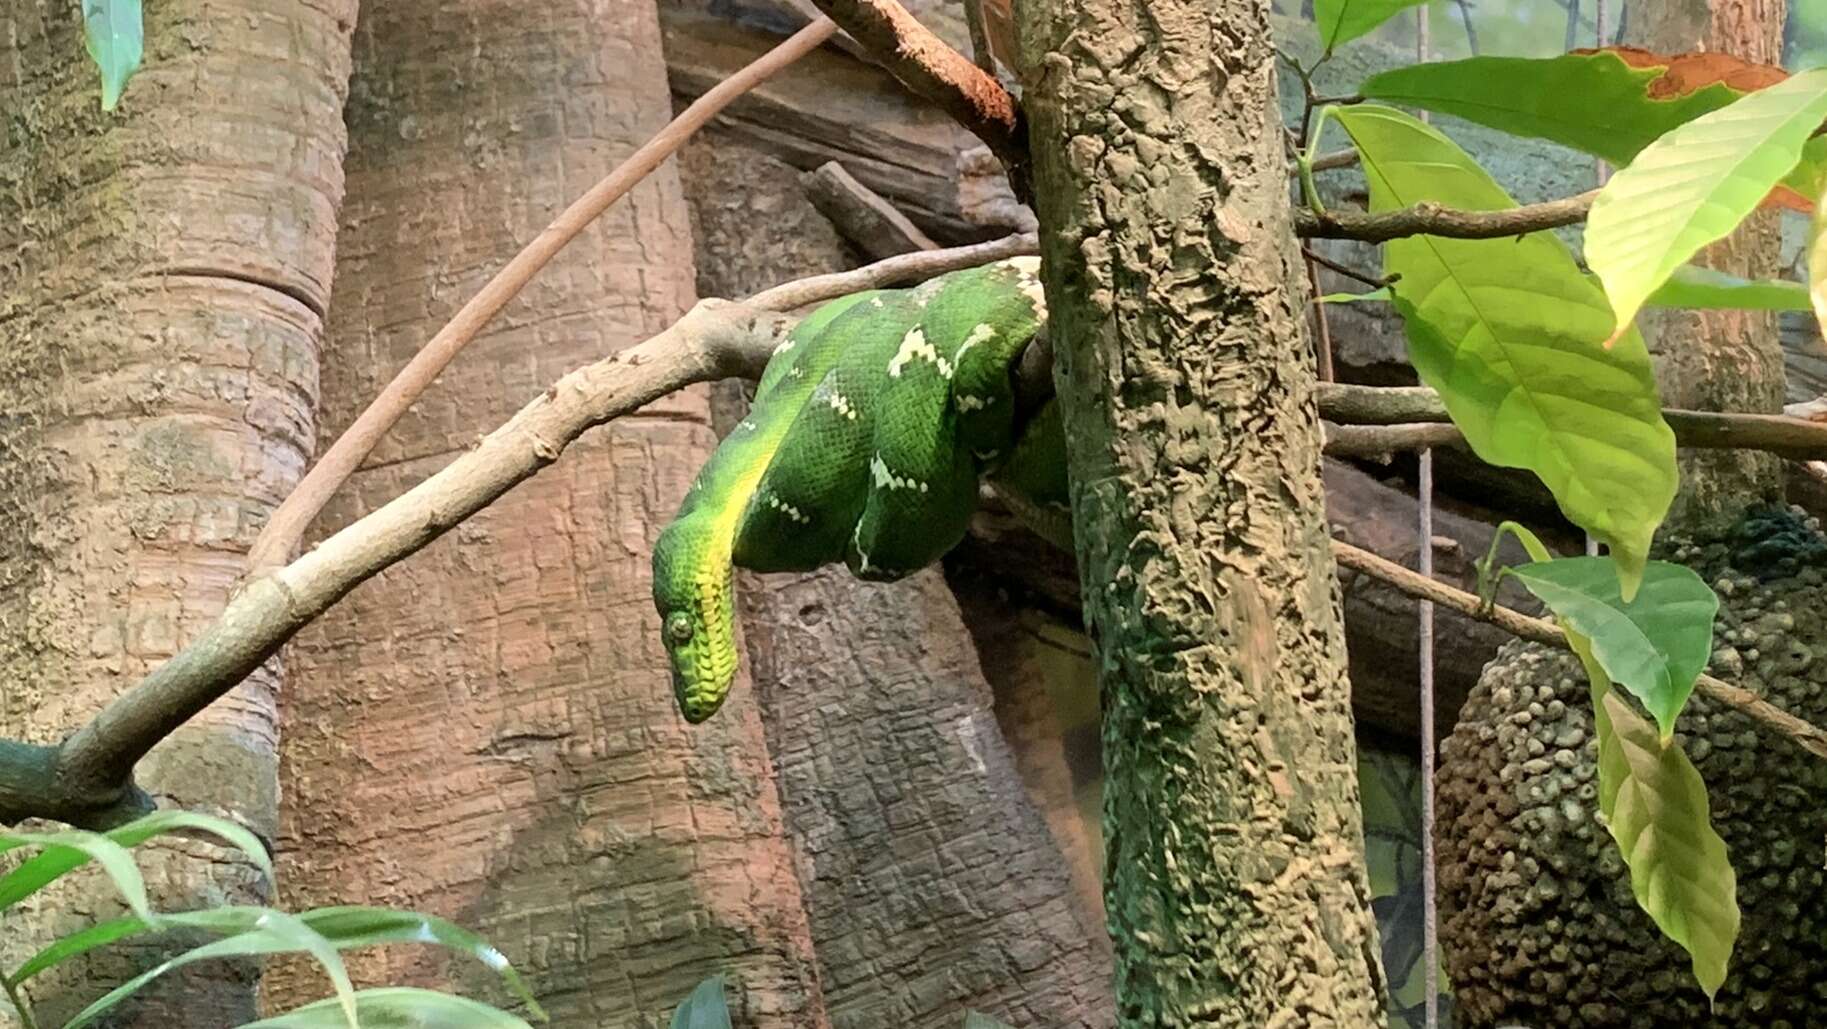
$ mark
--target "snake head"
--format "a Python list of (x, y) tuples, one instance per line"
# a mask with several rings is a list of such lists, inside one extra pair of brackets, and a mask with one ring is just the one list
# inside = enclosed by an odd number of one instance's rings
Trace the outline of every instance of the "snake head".
[(681, 713), (687, 722), (697, 724), (704, 722), (718, 711), (729, 694), (734, 678), (734, 665), (717, 661), (702, 612), (687, 607), (669, 611), (664, 618), (663, 637), (670, 658), (675, 696)]
[(737, 662), (733, 622), (731, 569), (728, 554), (706, 544), (702, 530), (693, 518), (673, 523), (661, 536), (655, 547), (653, 592), (656, 609), (661, 618), (661, 636), (670, 661), (675, 696), (682, 715), (691, 724), (703, 723), (718, 711), (729, 694), (735, 678)]

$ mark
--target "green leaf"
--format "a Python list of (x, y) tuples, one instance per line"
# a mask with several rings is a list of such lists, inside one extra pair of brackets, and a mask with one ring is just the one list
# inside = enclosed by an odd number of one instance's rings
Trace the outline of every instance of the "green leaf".
[[(1674, 436), (1662, 419), (1650, 355), (1634, 331), (1608, 349), (1602, 345), (1613, 324), (1603, 295), (1582, 273), (1565, 245), (1549, 231), (1496, 240), (1461, 240), (1424, 236), (1390, 241), (1385, 247), (1385, 271), (1399, 276), (1392, 301), (1405, 320), (1412, 361), (1421, 378), (1440, 392), (1449, 414), (1479, 457), (1494, 465), (1527, 469), (1539, 476), (1568, 518), (1610, 546), (1621, 565), (1627, 591), (1633, 594), (1655, 529), (1666, 513), (1677, 486)], [(1333, 112), (1359, 149), (1374, 211), (1392, 210), (1427, 200), (1470, 210), (1510, 209), (1516, 204), (1464, 151), (1431, 127), (1388, 107), (1361, 105)]]
[(724, 981), (722, 975), (713, 975), (700, 983), (677, 1008), (670, 1023), (671, 1029), (731, 1029), (731, 1020), (724, 994)]
[(1589, 639), (1595, 659), (1608, 677), (1640, 699), (1659, 725), (1663, 739), (1671, 738), (1677, 718), (1711, 656), (1713, 624), (1718, 607), (1717, 597), (1697, 574), (1685, 566), (1658, 561), (1647, 563), (1641, 588), (1628, 604), (1622, 600), (1616, 564), (1607, 558), (1573, 557), (1518, 566), (1507, 570), (1552, 610), (1563, 625)]
[(0, 913), (5, 911), (67, 873), (93, 860), (99, 864), (114, 883), (131, 910), (145, 922), (157, 921), (150, 907), (143, 879), (129, 851), (119, 843), (104, 835), (78, 830), (51, 833), (0, 833), (0, 853), (23, 847), (42, 848), (41, 852), (0, 878)]
[(1803, 73), (1686, 123), (1650, 145), (1607, 183), (1592, 207), (1585, 234), (1585, 255), (1604, 284), (1620, 331), (1627, 327), (1646, 298), (1701, 248), (1729, 234), (1800, 162), (1804, 145), (1827, 116), (1827, 68)]
[(139, 66), (143, 52), (142, 0), (83, 0), (82, 11), (84, 18), (86, 48), (102, 74), (102, 110), (111, 110), (116, 106), (128, 80)]
[[(392, 943), (431, 943), (470, 955), (501, 976), (538, 1021), (548, 1021), (547, 1015), (508, 960), (478, 935), (440, 918), (413, 912), (364, 907), (332, 907), (301, 913), (296, 919), (340, 950)], [(47, 969), (90, 950), (139, 934), (174, 927), (202, 929), (225, 937), (255, 931), (268, 913), (266, 908), (229, 906), (201, 911), (163, 915), (157, 925), (132, 917), (109, 920), (58, 940), (29, 959), (11, 978), (19, 984)], [(262, 942), (275, 942), (264, 936)]]
[(1734, 309), (1780, 311), (1806, 311), (1810, 309), (1809, 288), (1801, 283), (1785, 280), (1750, 280), (1696, 265), (1681, 265), (1667, 281), (1648, 297), (1645, 306), (1702, 309)]
[(188, 830), (209, 833), (238, 849), (272, 881), (276, 877), (267, 849), (257, 836), (237, 823), (222, 818), (179, 810), (165, 810), (155, 812), (106, 833), (108, 838), (126, 847), (134, 847), (155, 837)]
[[(1764, 86), (1783, 79), (1780, 68), (1758, 76), (1758, 67), (1715, 54), (1661, 58), (1639, 51), (1629, 52), (1635, 67), (1617, 50), (1571, 53), (1546, 59), (1482, 57), (1399, 67), (1370, 77), (1358, 89), (1367, 98), (1454, 116), (1516, 135), (1540, 138), (1592, 154), (1621, 167), (1666, 132), (1737, 100), (1750, 90), (1727, 85), (1723, 79)], [(1735, 74), (1693, 74), (1679, 64), (1701, 60), (1736, 63)], [(1686, 82), (1715, 79), (1693, 88)]]
[(547, 1021), (547, 1016), (519, 974), (504, 956), (479, 935), (441, 918), (414, 912), (368, 907), (339, 907), (314, 910), (298, 916), (301, 921), (328, 939), (340, 950), (372, 945), (407, 942), (436, 944), (471, 956), (499, 975), (539, 1022)]
[(1664, 934), (1688, 951), (1694, 976), (1710, 1000), (1723, 983), (1740, 925), (1734, 874), (1725, 843), (1710, 824), (1708, 796), (1700, 775), (1679, 745), (1659, 738), (1653, 726), (1614, 693), (1594, 691), (1595, 717), (1599, 747), (1599, 807), (1630, 871), (1633, 895)]
[[(530, 1029), (528, 1023), (518, 1017), (468, 999), (427, 990), (411, 988), (379, 988), (359, 991), (356, 995), (356, 1005), (363, 1029)], [(241, 1029), (340, 1029), (347, 1024), (338, 1002), (333, 998), (312, 1004), (283, 1015), (242, 1025)]]
[(64, 1029), (81, 1029), (147, 984), (170, 971), (202, 960), (281, 953), (302, 952), (310, 954), (324, 969), (336, 989), (335, 1003), (339, 1005), (344, 1019), (339, 1024), (358, 1029), (354, 990), (339, 954), (328, 940), (292, 915), (271, 909), (238, 907), (170, 916), (177, 923), (207, 928), (212, 924), (222, 926), (239, 924), (251, 914), (252, 920), (246, 931), (196, 947), (137, 976), (92, 1003), (67, 1024)]
[(1330, 54), (1337, 46), (1363, 36), (1374, 30), (1404, 9), (1422, 4), (1428, 0), (1314, 0), (1313, 17), (1326, 53)]

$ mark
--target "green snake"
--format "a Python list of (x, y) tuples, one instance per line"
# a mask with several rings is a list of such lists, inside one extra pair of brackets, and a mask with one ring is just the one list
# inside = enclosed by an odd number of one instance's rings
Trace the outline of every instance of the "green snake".
[(868, 291), (829, 302), (801, 321), (778, 347), (760, 379), (751, 411), (719, 445), (654, 545), (653, 592), (682, 715), (696, 724), (719, 710), (737, 674), (732, 567), (763, 571), (807, 571), (842, 560), (860, 579), (895, 580), (935, 562), (960, 541), (979, 500), (979, 481), (991, 476), (1030, 518), (1065, 509), (1063, 435), (1051, 402), (1021, 419), (1012, 377), (1016, 361), (1046, 320), (1036, 258), (1018, 258), (939, 276), (911, 289)]

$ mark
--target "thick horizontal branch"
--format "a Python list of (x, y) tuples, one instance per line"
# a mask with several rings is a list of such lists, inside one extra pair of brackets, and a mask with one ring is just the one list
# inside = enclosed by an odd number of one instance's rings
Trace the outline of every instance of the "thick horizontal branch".
[(967, 247), (905, 255), (850, 272), (807, 279), (757, 295), (747, 303), (704, 300), (667, 330), (631, 348), (570, 372), (468, 452), (417, 486), (332, 536), (295, 561), (249, 582), (205, 631), (56, 748), (0, 742), (0, 823), (41, 816), (85, 827), (107, 827), (150, 808), (150, 801), (132, 782), (132, 768), (153, 746), (240, 682), (305, 626), (362, 582), (422, 548), (552, 462), (583, 432), (691, 385), (728, 377), (757, 377), (793, 320), (773, 311), (812, 304), (864, 289), (901, 283), (1033, 250), (1029, 236)]
[[(1338, 563), (1385, 582), (1417, 598), (1494, 625), (1518, 637), (1567, 649), (1566, 637), (1557, 625), (1501, 606), (1485, 606), (1475, 595), (1422, 575), (1348, 543), (1333, 540), (1333, 550)], [(1827, 732), (1787, 712), (1750, 691), (1703, 673), (1695, 686), (1701, 693), (1754, 719), (1818, 757), (1827, 758)]]
[(982, 140), (1004, 164), (1016, 196), (1025, 203), (1031, 199), (1030, 166), (1024, 122), (1016, 100), (996, 79), (934, 34), (895, 0), (814, 0), (816, 6), (867, 49), (873, 56), (915, 94), (933, 103)]
[(1299, 207), (1294, 211), (1296, 234), (1303, 237), (1344, 239), (1375, 243), (1418, 235), (1429, 235), (1467, 239), (1501, 238), (1583, 222), (1599, 190), (1594, 190), (1571, 197), (1498, 211), (1475, 211), (1456, 209), (1428, 201), (1395, 211), (1377, 213), (1337, 210), (1318, 212)]
[[(1322, 382), (1318, 399), (1322, 418), (1345, 426), (1376, 427), (1383, 431), (1354, 436), (1366, 447), (1373, 438), (1387, 444), (1386, 450), (1409, 450), (1464, 441), (1462, 435), (1448, 426), (1449, 414), (1438, 393), (1427, 387), (1385, 388)], [(1827, 423), (1785, 414), (1717, 413), (1665, 407), (1663, 414), (1681, 447), (1697, 449), (1755, 449), (1799, 460), (1827, 459)], [(1806, 405), (1792, 405), (1792, 410), (1803, 410)]]

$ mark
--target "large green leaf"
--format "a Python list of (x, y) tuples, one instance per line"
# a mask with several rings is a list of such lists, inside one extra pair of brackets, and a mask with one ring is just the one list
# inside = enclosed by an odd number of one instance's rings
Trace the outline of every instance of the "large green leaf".
[[(1622, 167), (1665, 132), (1743, 97), (1751, 89), (1772, 84), (1784, 78), (1779, 68), (1757, 77), (1754, 67), (1720, 55), (1683, 55), (1658, 61), (1642, 51), (1603, 50), (1574, 53), (1543, 59), (1484, 57), (1399, 67), (1370, 77), (1358, 89), (1364, 97), (1447, 114), (1514, 134), (1544, 139), (1590, 153)], [(1701, 59), (1738, 64), (1735, 75), (1690, 72), (1679, 63)]]
[(104, 835), (78, 830), (51, 833), (0, 833), (0, 853), (26, 847), (40, 848), (40, 852), (0, 879), (0, 912), (4, 912), (64, 874), (93, 860), (103, 868), (134, 913), (143, 920), (154, 921), (143, 879), (130, 853), (125, 847)]
[(1337, 46), (1369, 33), (1404, 9), (1422, 4), (1428, 0), (1313, 0), (1313, 18), (1325, 50), (1329, 55)]
[[(415, 988), (380, 988), (359, 991), (355, 997), (363, 1029), (531, 1029), (528, 1023), (518, 1017), (465, 998)], [(333, 998), (312, 1004), (283, 1015), (246, 1024), (240, 1029), (342, 1029), (347, 1023), (337, 1001)]]
[(1605, 558), (1575, 557), (1517, 566), (1508, 571), (1552, 610), (1563, 624), (1590, 640), (1593, 655), (1609, 678), (1639, 698), (1658, 723), (1664, 739), (1671, 737), (1678, 717), (1711, 655), (1713, 623), (1718, 607), (1717, 597), (1697, 574), (1685, 566), (1655, 560), (1646, 565), (1641, 588), (1630, 602), (1623, 601), (1615, 562)]
[(111, 110), (116, 106), (128, 80), (141, 63), (143, 49), (142, 0), (83, 0), (82, 11), (84, 18), (86, 48), (102, 74), (102, 109)]
[(1633, 895), (1664, 934), (1687, 950), (1697, 982), (1711, 999), (1723, 983), (1740, 925), (1734, 874), (1725, 843), (1711, 825), (1707, 792), (1701, 777), (1679, 744), (1659, 738), (1655, 728), (1613, 692), (1594, 692), (1595, 717), (1599, 746), (1599, 806), (1630, 870)]
[(441, 918), (414, 912), (367, 907), (340, 907), (314, 910), (298, 916), (301, 921), (331, 941), (339, 950), (389, 943), (429, 943), (467, 954), (498, 974), (539, 1021), (547, 1021), (547, 1016), (519, 974), (502, 954), (479, 935)]
[(1646, 299), (1645, 306), (1658, 307), (1735, 309), (1778, 311), (1806, 311), (1810, 309), (1809, 288), (1801, 283), (1785, 280), (1750, 280), (1700, 266), (1683, 265)]
[[(114, 881), (137, 915), (149, 921), (154, 920), (146, 905), (144, 887), (135, 864), (122, 848), (132, 848), (158, 836), (185, 831), (207, 832), (242, 850), (271, 879), (274, 870), (264, 847), (250, 831), (224, 819), (182, 811), (158, 811), (99, 835), (80, 831), (34, 836), (46, 850), (26, 861), (0, 879), (0, 913), (65, 874), (96, 857)], [(0, 834), (0, 853), (19, 845), (6, 842), (25, 838)]]
[(1827, 68), (1803, 73), (1680, 126), (1650, 145), (1607, 183), (1592, 207), (1585, 234), (1585, 258), (1604, 284), (1620, 331), (1630, 323), (1646, 298), (1702, 247), (1729, 234), (1801, 160), (1804, 144), (1827, 116)]
[(153, 980), (173, 970), (199, 961), (223, 958), (301, 952), (310, 954), (329, 976), (336, 991), (335, 1003), (341, 1007), (343, 1026), (359, 1029), (355, 1005), (355, 992), (340, 956), (331, 942), (294, 916), (273, 909), (231, 908), (172, 917), (219, 919), (218, 925), (226, 925), (253, 912), (252, 927), (227, 938), (204, 944), (166, 961), (133, 978), (92, 1003), (67, 1024), (64, 1029), (77, 1029), (94, 1021)]
[[(1531, 470), (1543, 480), (1568, 518), (1611, 547), (1629, 593), (1634, 593), (1654, 531), (1668, 509), (1677, 485), (1674, 436), (1662, 419), (1651, 361), (1641, 339), (1633, 332), (1608, 349), (1603, 344), (1613, 324), (1602, 293), (1583, 275), (1566, 246), (1549, 231), (1496, 240), (1462, 240), (1425, 236), (1390, 241), (1385, 247), (1385, 270), (1399, 276), (1392, 301), (1405, 320), (1412, 361), (1422, 379), (1440, 392), (1449, 413), (1475, 452), (1488, 463)], [(1334, 112), (1360, 151), (1374, 210), (1392, 210), (1427, 200), (1470, 210), (1508, 209), (1516, 204), (1464, 151), (1431, 127), (1388, 107), (1361, 105)]]
[(713, 975), (700, 983), (676, 1009), (670, 1023), (670, 1029), (731, 1029), (731, 1020), (724, 994), (724, 978), (720, 975)]
[[(443, 919), (414, 912), (364, 907), (335, 907), (303, 912), (296, 919), (340, 950), (392, 943), (431, 943), (470, 955), (500, 975), (538, 1021), (548, 1020), (544, 1011), (508, 960), (480, 936)], [(11, 977), (16, 985), (64, 961), (97, 948), (133, 936), (174, 927), (198, 929), (226, 937), (260, 930), (268, 909), (259, 907), (230, 906), (206, 910), (163, 915), (157, 925), (130, 916), (103, 922), (53, 942), (22, 965)], [(277, 942), (263, 935), (261, 943)]]
[(1557, 618), (1590, 680), (1599, 753), (1599, 808), (1630, 872), (1634, 897), (1663, 933), (1688, 951), (1695, 977), (1710, 999), (1723, 982), (1740, 923), (1733, 872), (1725, 845), (1711, 825), (1708, 800), (1703, 781), (1679, 744), (1661, 739), (1654, 728), (1612, 690), (1608, 675), (1592, 652), (1592, 641)]

